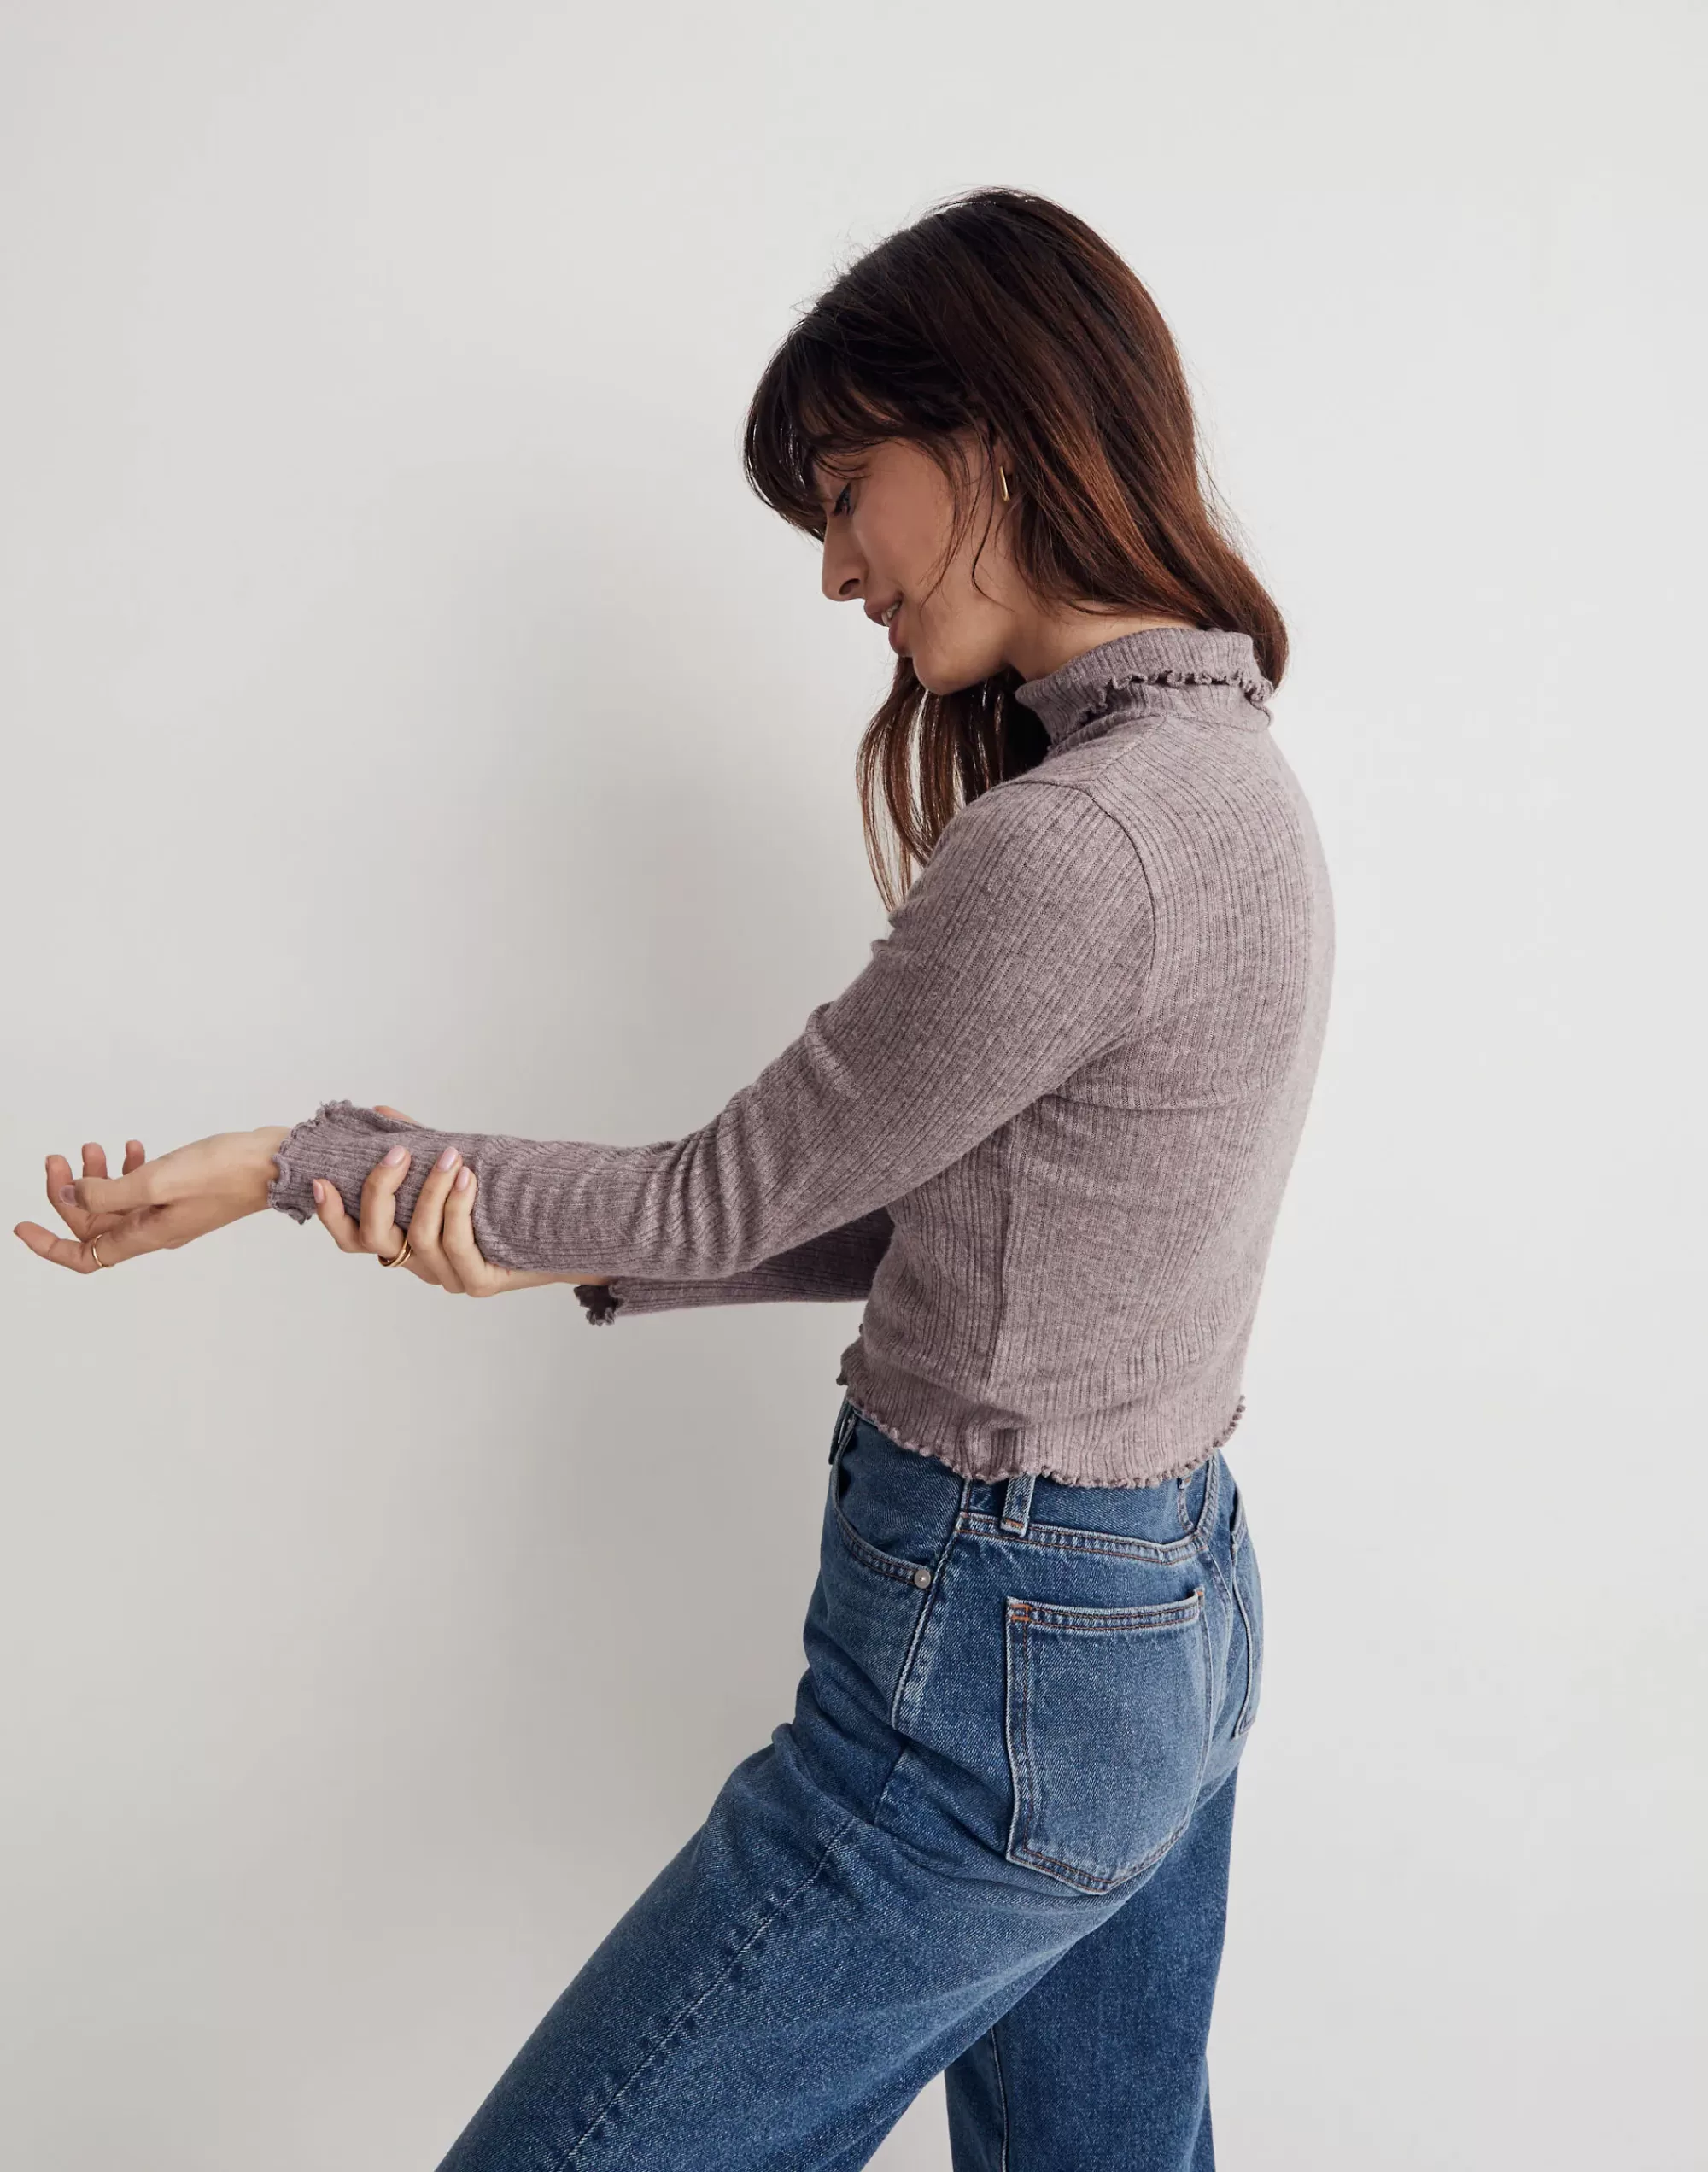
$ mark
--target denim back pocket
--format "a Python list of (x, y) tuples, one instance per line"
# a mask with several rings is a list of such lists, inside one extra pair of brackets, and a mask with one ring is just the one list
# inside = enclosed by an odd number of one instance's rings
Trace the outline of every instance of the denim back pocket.
[(1147, 1870), (1166, 1853), (1190, 1818), (1208, 1753), (1213, 1724), (1213, 1665), (1202, 1586), (1179, 1601), (1109, 1608), (1076, 1607), (1009, 1595), (1006, 1602), (1006, 1730), (1012, 1801), (1006, 1856), (1086, 1893), (1103, 1894)]
[(1261, 1582), (1245, 1518), (1243, 1499), (1235, 1487), (1230, 1525), (1233, 1592), (1244, 1655), (1230, 1653), (1230, 1674), (1237, 1666), (1242, 1669), (1243, 1685), (1240, 1710), (1234, 1728), (1235, 1738), (1244, 1736), (1256, 1717), (1261, 1691), (1263, 1654), (1263, 1607)]

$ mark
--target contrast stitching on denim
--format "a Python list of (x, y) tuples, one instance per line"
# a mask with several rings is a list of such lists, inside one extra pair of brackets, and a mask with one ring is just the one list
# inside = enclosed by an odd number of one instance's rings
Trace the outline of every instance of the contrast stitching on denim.
[(760, 1923), (735, 1951), (712, 1982), (676, 2016), (632, 2074), (611, 2097), (552, 2170), (561, 2172), (576, 2158), (584, 2145), (687, 2019), (722, 1985), (746, 1950), (782, 1912), (821, 1877), (828, 1861), (854, 1826), (863, 1822), (857, 1812), (850, 1815), (827, 1844), (810, 1872)]
[(957, 1517), (957, 1527), (966, 1535), (996, 1538), (1007, 1547), (1023, 1548), (1032, 1545), (1144, 1560), (1167, 1566), (1189, 1560), (1203, 1550), (1194, 1540), (1149, 1541), (1079, 1526), (1056, 1525), (1033, 1519), (1024, 1539), (1002, 1531), (998, 1517), (991, 1513), (963, 1508)]
[(1019, 1676), (1020, 1701), (1018, 1729), (1020, 1740), (1019, 1768), (1023, 1783), (1017, 1794), (1017, 1814), (1021, 1832), (1015, 1843), (1018, 1853), (1028, 1852), (1028, 1838), (1033, 1820), (1035, 1792), (1029, 1723), (1031, 1673), (1030, 1616), (1022, 1614), (1016, 1622), (1021, 1633), (1017, 1640), (1011, 1635), (1017, 1619), (1010, 1614), (1007, 1642), (1017, 1655), (1015, 1670)]
[[(1142, 1859), (1106, 1872), (1054, 1858), (1032, 1845), (1029, 1838), (1037, 1797), (1032, 1764), (1029, 1723), (1032, 1666), (1029, 1642), (1033, 1617), (1092, 1613), (1100, 1618), (1092, 1626), (1160, 1627), (1188, 1624), (1195, 1619), (1199, 1625), (1205, 1682), (1204, 1713), (1196, 1766), (1200, 1783), (1214, 1730), (1214, 1667), (1202, 1586), (1186, 1601), (1168, 1602), (1176, 1617), (1172, 1624), (1153, 1619), (1161, 1609), (1078, 1609), (1009, 1597), (1004, 1647), (1011, 1657), (1018, 1641), (1020, 1755), (1016, 1756), (1011, 1732), (1007, 1735), (1016, 1799), (1007, 1853), (1010, 1859), (1055, 1874), (1079, 1890), (1100, 1895), (1137, 1876), (1159, 1861), (1179, 1839), (1194, 1813), (1196, 1793), (1174, 1828)], [(1138, 1623), (1123, 1623), (1111, 1618), (1138, 1613), (1154, 1617)], [(1005, 1707), (1013, 1708), (1014, 1672), (1009, 1671)], [(1075, 1627), (1044, 1619), (1041, 1625)], [(1016, 1625), (1021, 1633), (1016, 1641), (1011, 1633)]]
[(1075, 1888), (1091, 1894), (1105, 1894), (1152, 1866), (1173, 1846), (1184, 1832), (1192, 1813), (1190, 1808), (1170, 1833), (1146, 1856), (1132, 1865), (1108, 1872), (1089, 1870), (1081, 1865), (1059, 1861), (1023, 1843), (1015, 1859), (1058, 1874)]
[(850, 1550), (863, 1566), (906, 1585), (917, 1587), (917, 1571), (927, 1565), (904, 1561), (899, 1557), (889, 1556), (869, 1544), (853, 1531), (838, 1507), (835, 1511), (840, 1532)]
[(901, 1718), (915, 1664), (925, 1635), (927, 1625), (939, 1598), (941, 1568), (953, 1543), (954, 1532), (951, 1527), (931, 1566), (930, 1581), (922, 1589), (912, 1630), (887, 1707), (889, 1724), (895, 1732), (902, 1733)]
[(1214, 1450), (1210, 1457), (1193, 1469), (1208, 1467), (1204, 1498), (1196, 1523), (1187, 1525), (1177, 1478), (1177, 1505), (1184, 1535), (1179, 1540), (1146, 1540), (1082, 1525), (1057, 1525), (1032, 1518), (1022, 1536), (1005, 1528), (995, 1512), (974, 1510), (967, 1505), (972, 1486), (964, 1486), (955, 1527), (970, 1535), (996, 1537), (1008, 1546), (1022, 1546), (1034, 1543), (1059, 1549), (1173, 1565), (1199, 1556), (1204, 1558), (1225, 1596), (1226, 1587), (1214, 1563), (1212, 1543), (1219, 1496), (1221, 1460)]
[(1183, 1601), (1155, 1602), (1118, 1608), (1099, 1608), (1011, 1597), (1007, 1603), (1009, 1620), (1037, 1620), (1040, 1625), (1070, 1634), (1092, 1635), (1110, 1631), (1177, 1626), (1197, 1618), (1203, 1610), (1203, 1587), (1199, 1586)]
[(890, 1555), (870, 1544), (854, 1528), (842, 1511), (838, 1496), (838, 1481), (845, 1441), (832, 1461), (828, 1484), (830, 1506), (845, 1546), (863, 1566), (908, 1586), (917, 1586), (917, 1571), (927, 1565)]
[[(1178, 1842), (1196, 1813), (1197, 1789), (1195, 1786), (1193, 1800), (1173, 1830), (1143, 1859), (1108, 1874), (1084, 1872), (1069, 1865), (1048, 1865), (1048, 1859), (1039, 1856), (1032, 1859), (1040, 1865), (1076, 1873), (1077, 1881), (1091, 1892), (1105, 1893), (1131, 1881), (1156, 1865)], [(1197, 1776), (1200, 1785), (1213, 1736), (1214, 1718), (1214, 1666), (1207, 1618), (1201, 1610), (1198, 1617), (1203, 1654), (1205, 1686), (1203, 1720), (1200, 1740)], [(1086, 1878), (1097, 1878), (1097, 1884), (1084, 1884)]]
[(1003, 1479), (1003, 1507), (999, 1520), (1005, 1535), (1023, 1538), (1031, 1519), (1032, 1494), (1035, 1489), (1036, 1473), (1019, 1472)]

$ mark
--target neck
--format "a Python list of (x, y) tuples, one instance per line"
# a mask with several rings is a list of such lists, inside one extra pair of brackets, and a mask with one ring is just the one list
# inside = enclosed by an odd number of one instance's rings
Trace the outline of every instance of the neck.
[(1014, 688), (1014, 699), (1043, 723), (1052, 750), (1111, 728), (1113, 720), (1149, 717), (1163, 713), (1255, 730), (1266, 726), (1273, 684), (1261, 670), (1252, 636), (1244, 632), (1186, 628), (1176, 623), (1149, 622), (1110, 635), (1072, 655), (1055, 670)]
[(1007, 647), (1003, 660), (1029, 682), (1043, 678), (1091, 650), (1122, 635), (1153, 628), (1174, 628), (1192, 630), (1190, 622), (1175, 617), (1100, 612), (1071, 606), (1031, 615), (1015, 630)]

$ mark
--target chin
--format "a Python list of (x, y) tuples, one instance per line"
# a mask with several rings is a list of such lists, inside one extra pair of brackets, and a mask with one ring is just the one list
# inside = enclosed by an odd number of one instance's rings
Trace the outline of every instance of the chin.
[(978, 684), (982, 675), (945, 668), (933, 669), (928, 665), (923, 667), (916, 657), (912, 659), (915, 676), (924, 689), (934, 696), (946, 696)]
[(935, 662), (931, 657), (915, 650), (908, 653), (915, 676), (924, 689), (933, 695), (943, 695), (957, 691), (971, 682), (965, 676)]
[(940, 697), (975, 687), (1004, 668), (999, 651), (987, 657), (971, 654), (964, 648), (957, 657), (946, 660), (915, 649), (910, 656), (914, 675), (927, 692)]

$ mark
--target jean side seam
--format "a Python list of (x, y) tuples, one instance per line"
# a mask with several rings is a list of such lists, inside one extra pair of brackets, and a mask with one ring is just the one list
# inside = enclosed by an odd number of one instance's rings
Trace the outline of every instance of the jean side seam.
[(998, 2104), (1001, 2119), (1001, 2152), (997, 2172), (1009, 2172), (1009, 2152), (1010, 2123), (1008, 2100), (997, 2040), (998, 2023), (993, 2023), (991, 2031), (991, 2043), (997, 2086)]

